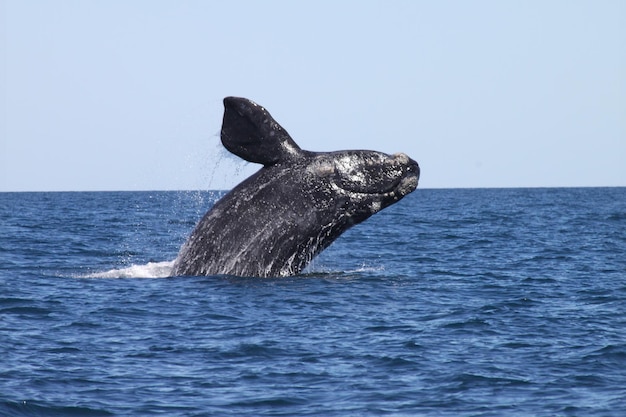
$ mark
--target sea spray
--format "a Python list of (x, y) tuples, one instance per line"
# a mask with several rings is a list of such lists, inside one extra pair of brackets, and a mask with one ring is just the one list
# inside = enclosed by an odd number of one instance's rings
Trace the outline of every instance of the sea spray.
[(106, 271), (93, 273), (82, 276), (84, 278), (165, 278), (169, 276), (174, 261), (165, 261), (163, 262), (148, 262), (147, 264), (139, 265), (133, 265), (129, 267), (118, 269), (113, 269)]

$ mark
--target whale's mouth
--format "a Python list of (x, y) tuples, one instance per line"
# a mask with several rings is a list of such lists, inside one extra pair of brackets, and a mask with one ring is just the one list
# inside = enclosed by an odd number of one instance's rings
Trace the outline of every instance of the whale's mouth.
[(419, 171), (417, 172), (410, 172), (406, 175), (398, 180), (397, 184), (395, 186), (390, 192), (398, 196), (404, 196), (412, 192), (417, 188), (419, 180)]
[(419, 181), (420, 171), (418, 163), (410, 158), (404, 153), (393, 154), (393, 156), (395, 163), (400, 165), (401, 175), (398, 176), (386, 193), (391, 193), (399, 196), (403, 196), (408, 194), (416, 189)]

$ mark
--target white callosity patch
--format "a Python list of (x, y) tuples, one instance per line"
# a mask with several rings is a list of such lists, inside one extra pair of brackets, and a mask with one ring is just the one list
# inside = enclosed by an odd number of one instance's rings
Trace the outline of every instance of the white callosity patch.
[(402, 165), (407, 165), (410, 163), (410, 159), (407, 154), (401, 153), (396, 153), (392, 155), (392, 156), (396, 163)]
[(367, 185), (367, 180), (366, 171), (362, 165), (364, 165), (362, 160), (354, 156), (344, 156), (336, 160), (336, 167), (342, 177), (351, 183), (358, 186), (363, 186)]
[(323, 158), (317, 158), (310, 163), (306, 168), (306, 172), (311, 175), (315, 177), (329, 177), (335, 173), (335, 163), (329, 159)]
[(404, 196), (415, 190), (418, 184), (418, 178), (414, 176), (410, 176), (402, 179), (397, 189), (397, 194), (401, 196)]
[(380, 201), (373, 201), (370, 205), (370, 211), (371, 209), (372, 213), (376, 213), (380, 211), (382, 209), (382, 205)]

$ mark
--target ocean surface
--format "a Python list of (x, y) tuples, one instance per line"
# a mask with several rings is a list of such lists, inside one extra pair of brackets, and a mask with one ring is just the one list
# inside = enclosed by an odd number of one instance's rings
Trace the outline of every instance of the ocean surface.
[(0, 416), (567, 416), (626, 416), (626, 188), (540, 189), (421, 189), (344, 234), (299, 276), (277, 279), (222, 277), (166, 277), (180, 247), (195, 224), (221, 193), (211, 192), (0, 193)]

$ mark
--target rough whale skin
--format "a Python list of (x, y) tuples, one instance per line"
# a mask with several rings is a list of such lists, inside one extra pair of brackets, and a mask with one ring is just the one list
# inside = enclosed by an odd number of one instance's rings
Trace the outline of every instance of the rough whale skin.
[(402, 153), (391, 155), (375, 151), (353, 150), (330, 152), (312, 152), (301, 149), (265, 108), (245, 98), (228, 97), (223, 100), (225, 108), (221, 133), (221, 140), (226, 149), (245, 160), (264, 165), (261, 169), (238, 185), (222, 198), (205, 214), (182, 247), (172, 269), (172, 276), (191, 275), (195, 276), (224, 275), (259, 277), (283, 277), (297, 274), (318, 254), (349, 228), (401, 199), (417, 188), (420, 171), (418, 163)]

